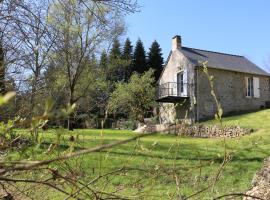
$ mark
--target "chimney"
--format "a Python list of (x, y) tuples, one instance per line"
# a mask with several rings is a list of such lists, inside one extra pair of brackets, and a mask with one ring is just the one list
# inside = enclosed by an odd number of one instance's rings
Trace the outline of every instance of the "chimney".
[(175, 49), (179, 49), (180, 51), (181, 47), (181, 36), (177, 35), (173, 37), (172, 40), (172, 51), (177, 50)]

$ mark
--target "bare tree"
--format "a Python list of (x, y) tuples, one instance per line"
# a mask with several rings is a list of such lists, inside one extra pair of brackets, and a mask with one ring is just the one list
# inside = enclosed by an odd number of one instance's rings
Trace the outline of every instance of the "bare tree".
[(5, 70), (6, 72), (4, 61), (4, 52), (2, 44), (2, 41), (0, 41), (0, 94), (2, 94), (2, 95), (6, 93), (5, 80)]
[[(57, 36), (56, 49), (54, 52), (59, 62), (64, 68), (64, 72), (68, 83), (69, 99), (68, 101), (71, 105), (75, 103), (86, 94), (89, 88), (97, 77), (93, 76), (93, 70), (91, 70), (90, 61), (92, 57), (99, 49), (104, 42), (122, 33), (124, 29), (121, 17), (116, 11), (111, 9), (107, 4), (102, 5), (94, 1), (82, 1), (61, 0), (55, 1), (51, 7), (49, 18), (50, 22), (53, 27)], [(73, 122), (69, 118), (69, 128), (72, 129)]]
[(29, 81), (30, 87), (30, 110), (32, 115), (36, 102), (36, 97), (38, 93), (42, 92), (43, 87), (42, 82), (43, 74), (46, 69), (48, 59), (49, 55), (54, 43), (54, 36), (50, 32), (47, 26), (47, 21), (46, 23), (48, 4), (46, 7), (46, 1), (30, 1), (23, 4), (19, 4), (17, 12), (16, 17), (13, 22), (14, 22), (13, 30), (15, 30), (17, 34), (16, 38), (17, 37), (21, 44), (20, 47), (21, 56), (20, 63), (26, 73), (30, 73)]
[[(5, 80), (8, 77), (12, 78), (20, 90), (19, 92), (24, 92), (30, 101), (26, 110), (30, 117), (33, 115), (36, 102), (36, 96), (43, 91), (43, 82), (42, 84), (43, 73), (46, 69), (49, 53), (53, 46), (54, 38), (50, 32), (46, 23), (47, 17), (47, 13), (49, 2), (39, 0), (35, 1), (31, 0), (23, 1), (19, 1), (11, 0), (13, 1), (3, 0), (1, 6), (0, 19), (1, 37), (4, 63), (1, 68), (1, 79)], [(21, 84), (24, 87), (19, 88)], [(4, 84), (4, 81), (0, 82)]]

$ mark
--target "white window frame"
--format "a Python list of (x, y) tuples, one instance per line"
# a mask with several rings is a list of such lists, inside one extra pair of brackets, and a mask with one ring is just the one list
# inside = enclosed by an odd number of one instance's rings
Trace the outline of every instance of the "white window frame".
[(249, 98), (260, 98), (260, 79), (257, 77), (247, 76), (249, 77), (245, 77), (246, 93), (246, 97)]
[[(180, 87), (178, 90), (178, 84), (176, 84), (176, 86), (177, 95), (179, 95), (183, 97), (186, 97), (188, 94), (188, 86), (187, 88), (188, 82), (188, 77), (187, 70), (184, 68), (176, 72), (175, 77), (175, 79), (174, 77), (176, 83), (177, 83), (177, 75), (179, 74), (183, 74), (183, 75), (182, 79), (183, 78), (182, 82), (183, 80), (182, 84), (183, 82), (182, 88), (183, 86), (182, 91)], [(179, 94), (177, 93), (180, 92)]]
[(253, 82), (253, 78), (251, 77), (246, 77), (246, 97), (251, 98), (254, 96), (254, 87), (253, 84), (254, 86)]
[(260, 79), (257, 77), (253, 77), (253, 84), (254, 90), (253, 88), (254, 94), (254, 98), (260, 98)]

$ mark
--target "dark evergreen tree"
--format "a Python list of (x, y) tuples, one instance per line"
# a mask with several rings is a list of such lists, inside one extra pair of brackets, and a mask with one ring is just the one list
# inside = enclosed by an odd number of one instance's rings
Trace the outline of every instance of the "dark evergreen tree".
[(149, 68), (147, 67), (146, 60), (145, 50), (142, 42), (140, 39), (138, 39), (134, 52), (133, 67), (133, 71), (135, 71), (141, 74), (145, 72), (146, 70), (147, 72)]
[(124, 73), (124, 78), (125, 82), (129, 82), (128, 81), (131, 76), (132, 72), (132, 60), (133, 54), (132, 50), (133, 50), (130, 39), (128, 38), (127, 38), (124, 45), (122, 56), (123, 60), (126, 62), (124, 66), (125, 74)]
[(119, 59), (121, 56), (120, 43), (118, 39), (115, 39), (113, 42), (112, 49), (111, 47), (109, 58), (111, 60), (115, 59)]
[(100, 68), (105, 70), (106, 69), (108, 68), (108, 57), (106, 51), (104, 50), (101, 55), (99, 65)]
[(113, 43), (113, 45), (109, 55), (109, 70), (108, 68), (109, 77), (108, 77), (110, 81), (116, 82), (123, 81), (124, 77), (124, 71), (123, 67), (122, 56), (120, 47), (120, 43), (118, 39), (115, 39)]
[(162, 55), (162, 51), (160, 47), (160, 46), (156, 40), (152, 43), (152, 44), (150, 48), (149, 48), (147, 64), (148, 68), (150, 68), (154, 69), (154, 73), (155, 81), (157, 82), (160, 76), (163, 69), (163, 65), (164, 61)]
[(104, 50), (101, 55), (99, 63), (99, 70), (101, 74), (104, 78), (107, 78), (108, 74), (108, 66), (109, 62), (108, 60), (108, 56), (105, 50)]

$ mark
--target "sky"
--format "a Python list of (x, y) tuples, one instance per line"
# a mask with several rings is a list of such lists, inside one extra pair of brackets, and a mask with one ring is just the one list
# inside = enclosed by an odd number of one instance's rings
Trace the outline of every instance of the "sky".
[(130, 38), (134, 46), (138, 38), (141, 38), (147, 51), (154, 40), (157, 40), (161, 47), (165, 61), (171, 48), (171, 40), (173, 36), (178, 35), (182, 36), (182, 46), (189, 47), (246, 56), (250, 60), (259, 66), (270, 71), (270, 0), (138, 0), (138, 4), (141, 6), (139, 12), (127, 16), (127, 31), (126, 36)]

